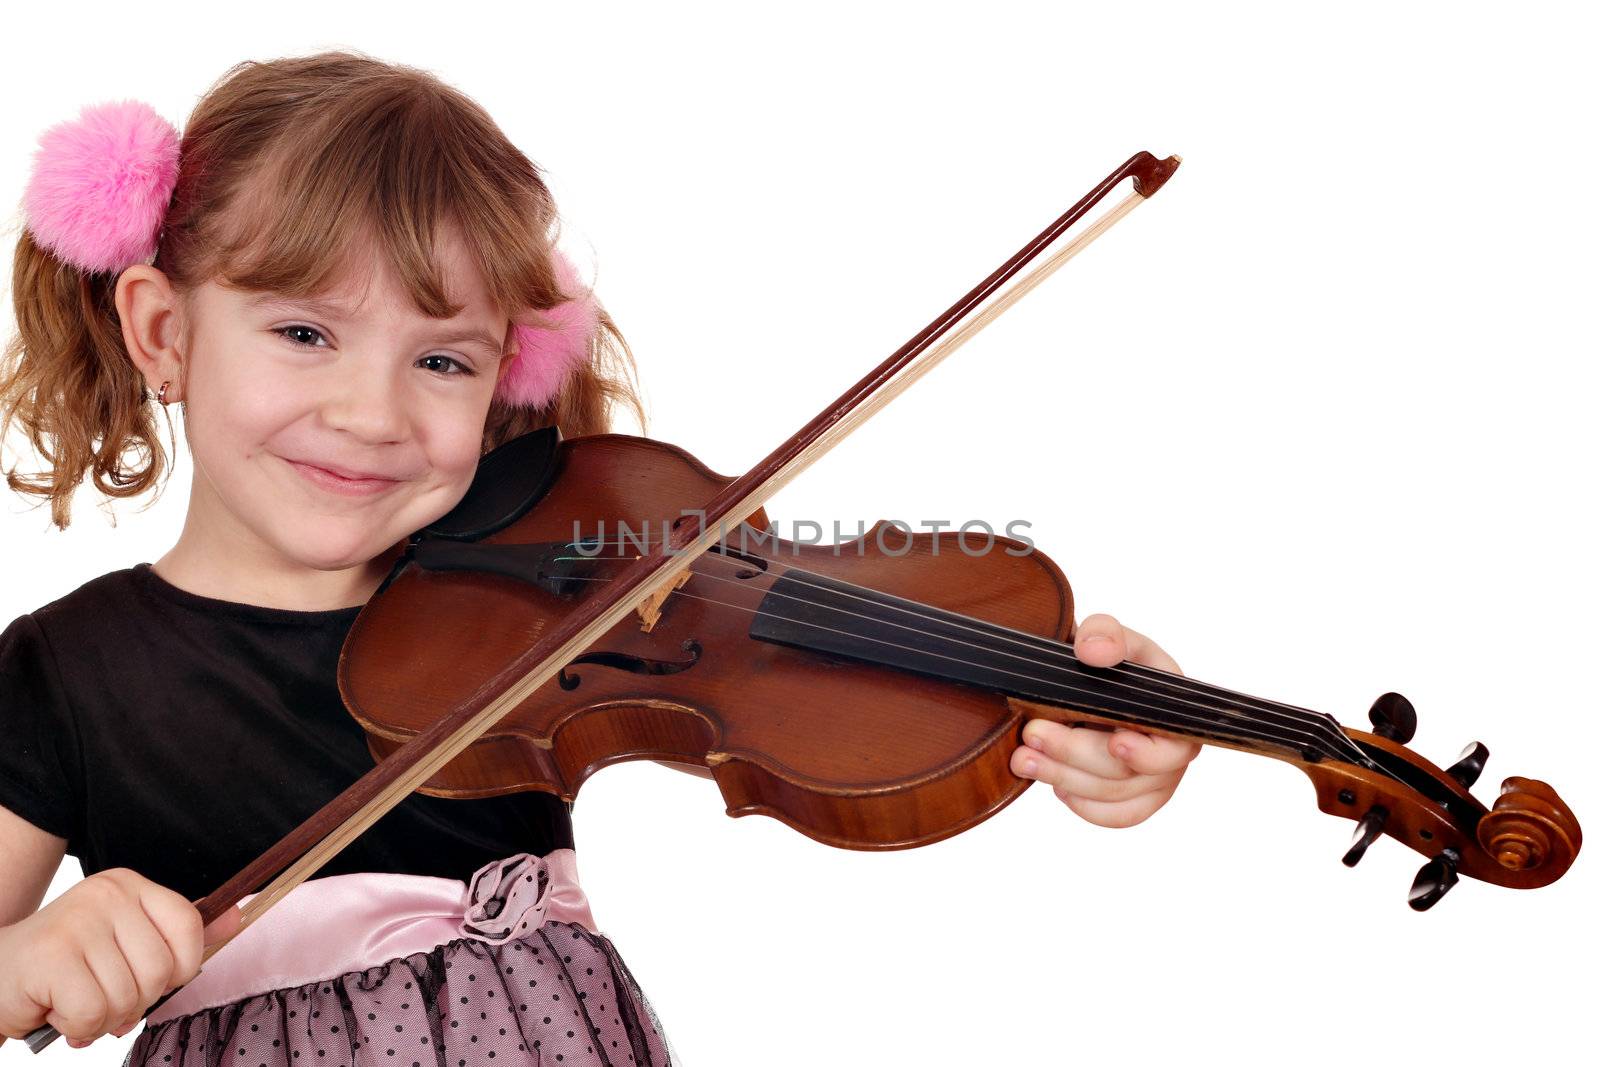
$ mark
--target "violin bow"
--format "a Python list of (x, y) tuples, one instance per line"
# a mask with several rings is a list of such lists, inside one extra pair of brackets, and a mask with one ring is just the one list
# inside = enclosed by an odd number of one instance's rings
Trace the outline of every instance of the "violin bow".
[[(1181, 160), (1139, 151), (986, 278), (702, 508), (682, 515), (665, 540), (623, 568), (603, 592), (587, 599), (520, 656), (486, 681), (463, 703), (398, 748), (241, 871), (196, 904), (204, 922), (210, 924), (262, 883), (268, 883), (242, 909), (242, 931), (528, 698), (614, 626), (666, 589), (699, 557), (719, 542), (725, 530), (745, 521), (781, 489), (968, 340), (1157, 191), (1176, 170)], [(1131, 192), (1009, 288), (1002, 288), (1097, 206), (1122, 182), (1132, 179)], [(50, 1025), (26, 1035), (27, 1046), (36, 1054), (61, 1035)], [(206, 960), (227, 943), (226, 939), (206, 946)]]

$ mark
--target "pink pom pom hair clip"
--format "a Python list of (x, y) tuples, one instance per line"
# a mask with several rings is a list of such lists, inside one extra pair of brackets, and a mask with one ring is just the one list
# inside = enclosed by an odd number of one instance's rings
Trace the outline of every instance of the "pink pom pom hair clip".
[[(85, 106), (77, 118), (52, 126), (40, 137), (22, 204), (26, 226), (36, 242), (63, 262), (87, 273), (118, 274), (129, 266), (150, 261), (157, 251), (163, 221), (178, 178), (181, 138), (177, 129), (147, 104), (135, 99)], [(572, 373), (588, 359), (590, 342), (598, 325), (599, 307), (569, 260), (553, 251), (558, 283), (569, 299), (539, 313), (541, 324), (517, 324), (513, 334), (517, 349), (495, 389), (494, 400), (505, 406), (540, 409), (554, 400)]]
[(152, 257), (156, 249), (161, 226), (177, 178), (180, 141), (178, 131), (144, 102), (127, 100), (84, 107), (77, 119), (56, 124), (41, 136), (23, 201), (29, 229), (37, 243), (68, 263), (88, 273), (115, 272)]
[(569, 299), (540, 313), (546, 326), (517, 325), (513, 333), (517, 352), (505, 358), (513, 360), (496, 385), (495, 400), (506, 406), (539, 409), (554, 401), (571, 374), (589, 359), (590, 342), (598, 327), (599, 309), (593, 294), (582, 282), (573, 264), (558, 250), (553, 255), (559, 287)]

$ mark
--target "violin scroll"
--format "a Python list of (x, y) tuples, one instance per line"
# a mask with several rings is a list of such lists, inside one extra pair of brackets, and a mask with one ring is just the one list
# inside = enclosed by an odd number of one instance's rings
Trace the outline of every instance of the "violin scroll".
[(1559, 879), (1575, 860), (1583, 842), (1578, 819), (1547, 782), (1519, 777), (1506, 778), (1491, 809), (1468, 791), (1487, 759), (1489, 749), (1475, 741), (1447, 768), (1438, 767), (1399, 741), (1414, 721), (1408, 701), (1388, 693), (1374, 707), (1374, 732), (1342, 728), (1362, 758), (1303, 761), (1294, 759), (1315, 783), (1320, 810), (1357, 821), (1355, 833), (1342, 861), (1353, 868), (1380, 835), (1399, 841), (1427, 859), (1414, 884), (1409, 899), (1415, 911), (1430, 908), (1463, 877), (1523, 890), (1545, 886)]
[[(1476, 837), (1484, 853), (1509, 872), (1535, 871), (1548, 862), (1554, 866), (1556, 876), (1568, 869), (1581, 843), (1581, 832), (1574, 816), (1549, 785), (1533, 779), (1509, 778), (1502, 784), (1502, 792), (1493, 809), (1478, 820)], [(1457, 882), (1462, 855), (1454, 848), (1446, 847), (1421, 868), (1409, 893), (1409, 904), (1414, 910), (1425, 911), (1442, 898)], [(1461, 780), (1453, 767), (1448, 774)], [(1469, 746), (1469, 754), (1483, 746)]]
[(1581, 846), (1581, 829), (1572, 812), (1546, 782), (1513, 776), (1505, 780), (1492, 810), (1478, 822), (1477, 839), (1482, 848), (1503, 867), (1511, 871), (1534, 871), (1548, 864), (1562, 871), (1569, 867)]

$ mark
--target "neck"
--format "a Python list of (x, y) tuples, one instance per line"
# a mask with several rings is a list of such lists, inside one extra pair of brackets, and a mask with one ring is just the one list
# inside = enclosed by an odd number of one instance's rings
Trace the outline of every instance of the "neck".
[(1085, 709), (1102, 720), (1284, 758), (1314, 762), (1327, 758), (1365, 763), (1367, 759), (1330, 716), (1255, 697), (1131, 662), (1102, 669), (1080, 662), (1069, 643), (1042, 638), (790, 567), (773, 585), (759, 608), (750, 632), (754, 638), (835, 654), (994, 690), (1036, 704)]

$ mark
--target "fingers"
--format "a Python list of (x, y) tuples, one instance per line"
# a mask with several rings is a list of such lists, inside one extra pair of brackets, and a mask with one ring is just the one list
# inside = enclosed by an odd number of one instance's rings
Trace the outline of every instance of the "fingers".
[(90, 1027), (74, 1036), (95, 1037), (119, 1027), (138, 1007), (138, 985), (132, 972), (113, 938), (101, 938), (94, 941), (87, 947), (84, 957), (87, 967), (102, 995), (103, 1010)]
[(137, 1025), (144, 1010), (166, 991), (174, 970), (174, 950), (161, 930), (150, 918), (148, 909), (129, 913), (115, 925), (115, 942), (130, 970), (137, 987), (137, 1002), (130, 1013), (114, 1021), (110, 1031), (120, 1036), (123, 1031)]
[(137, 1026), (146, 1010), (164, 993), (179, 984), (178, 964), (184, 962), (183, 979), (190, 977), (190, 967), (198, 969), (201, 934), (199, 915), (195, 908), (179, 894), (142, 878), (121, 878), (117, 884), (130, 900), (113, 914), (113, 951), (117, 953), (135, 985), (134, 1003), (128, 1005), (108, 987), (106, 993), (113, 1010), (108, 1013), (107, 1031), (121, 1037)]
[(53, 988), (53, 1001), (44, 1021), (68, 1038), (73, 1047), (83, 1047), (105, 1031), (104, 1024), (108, 1014), (108, 1005), (99, 983), (86, 962), (80, 958), (75, 967), (58, 975)]
[(166, 965), (161, 977), (161, 984), (155, 991), (151, 1001), (168, 991), (190, 981), (199, 970), (203, 948), (203, 932), (199, 912), (190, 902), (179, 894), (148, 881), (139, 888), (139, 902), (143, 913), (149, 921), (149, 930), (157, 936), (166, 955)]
[(220, 916), (205, 927), (203, 941), (205, 946), (226, 942), (239, 932), (243, 923), (242, 910), (237, 906), (231, 906)]
[[(1110, 753), (1108, 745), (1114, 734), (1086, 727), (1075, 727), (1037, 719), (1028, 721), (1023, 732), (1027, 744), (1014, 750), (1011, 762), (1013, 773), (1067, 789), (1085, 797), (1111, 801), (1141, 795), (1153, 789), (1174, 785), (1189, 761), (1187, 753), (1180, 759), (1162, 759), (1162, 766), (1148, 773), (1138, 771)], [(1187, 748), (1187, 743), (1173, 742), (1181, 748)]]
[[(1111, 732), (1084, 727), (1077, 727), (1036, 718), (1026, 723), (1022, 732), (1023, 742), (1055, 763), (1069, 765), (1102, 778), (1111, 779), (1130, 778), (1136, 772), (1108, 750)], [(1028, 750), (1019, 750), (1019, 756)]]
[(1132, 730), (1117, 730), (1109, 736), (1107, 743), (1110, 753), (1126, 766), (1141, 775), (1163, 775), (1185, 768), (1198, 753), (1201, 746), (1195, 742), (1148, 735)]
[[(7, 951), (15, 947), (30, 960), (30, 968), (13, 983), (0, 982), (0, 1026), (16, 1037), (44, 1022), (54, 1026), (75, 1047), (83, 1047), (102, 1034), (125, 1035), (139, 1025), (144, 1012), (165, 993), (189, 980), (198, 971), (203, 950), (203, 934), (199, 912), (185, 898), (127, 869), (112, 869), (87, 877), (52, 904), (4, 931)], [(231, 909), (215, 924), (221, 934), (238, 930), (238, 909)]]
[(37, 965), (51, 968), (53, 978), (47, 988), (34, 990), (29, 982), (17, 991), (22, 995), (14, 1001), (8, 998), (0, 1024), (9, 1036), (21, 1038), (45, 1022), (73, 1040), (77, 1048), (99, 1033), (107, 1012), (106, 1002), (99, 984), (80, 953), (73, 946), (63, 951), (46, 951), (37, 956)]
[[(1064, 751), (1064, 758), (1059, 760), (1044, 752), (1025, 746), (1016, 749), (1011, 760), (1011, 770), (1019, 776), (1043, 782), (1063, 792), (1103, 802), (1120, 802), (1155, 791), (1172, 791), (1183, 771), (1175, 770), (1157, 774), (1136, 774), (1104, 751), (1106, 732), (1083, 728), (1065, 728), (1053, 723), (1047, 725), (1064, 730), (1070, 743), (1064, 748), (1055, 745), (1054, 751)], [(1116, 773), (1102, 773), (1101, 768), (1113, 768)]]
[(91, 900), (92, 906), (64, 936), (55, 931), (39, 941), (32, 975), (39, 986), (25, 990), (28, 998), (45, 1009), (44, 1021), (55, 1028), (75, 1047), (84, 1047), (108, 1030), (108, 1021), (120, 1019), (123, 1013), (112, 999), (114, 994), (128, 999), (136, 996), (136, 986), (115, 945), (111, 921), (105, 917), (117, 895), (117, 888), (108, 880), (85, 880), (75, 891)]
[(1196, 742), (1146, 735), (1137, 731), (1124, 729), (1109, 731), (1083, 726), (1073, 726), (1036, 718), (1025, 724), (1022, 734), (1023, 742), (1055, 762), (1072, 766), (1102, 778), (1121, 779), (1139, 775), (1161, 775), (1184, 768), (1199, 753), (1200, 745)]
[(1080, 660), (1092, 666), (1109, 667), (1126, 660), (1173, 673), (1182, 673), (1176, 662), (1158, 645), (1143, 634), (1124, 626), (1108, 614), (1098, 613), (1085, 617), (1075, 630), (1074, 649)]
[(68, 1038), (73, 1047), (82, 1047), (104, 1032), (104, 1024), (108, 1011), (108, 1005), (98, 982), (85, 961), (80, 959), (76, 968), (59, 976), (54, 993), (54, 1001), (43, 1020)]
[(1013, 774), (1051, 784), (1058, 798), (1082, 818), (1106, 827), (1127, 827), (1146, 820), (1170, 798), (1200, 746), (1192, 742), (1144, 735), (1132, 730), (1111, 731), (1034, 719), (1027, 722), (1022, 732), (1025, 744), (1015, 750), (1010, 761)]
[(1063, 800), (1068, 796), (1105, 803), (1119, 804), (1155, 792), (1169, 793), (1176, 787), (1181, 776), (1178, 772), (1156, 775), (1141, 775), (1124, 779), (1106, 779), (1085, 772), (1073, 767), (1063, 765), (1058, 768), (1052, 768), (1046, 780)]
[(1114, 828), (1126, 828), (1143, 822), (1163, 806), (1171, 794), (1166, 791), (1158, 791), (1123, 802), (1104, 802), (1086, 799), (1072, 795), (1060, 796), (1068, 808), (1085, 820), (1103, 827)]

